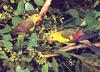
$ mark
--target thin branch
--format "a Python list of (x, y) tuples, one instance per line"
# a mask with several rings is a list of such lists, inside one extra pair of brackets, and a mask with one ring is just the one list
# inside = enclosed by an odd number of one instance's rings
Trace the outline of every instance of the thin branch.
[[(65, 47), (64, 47), (59, 50), (63, 51), (67, 51), (65, 52), (77, 49), (79, 49), (89, 47), (86, 45), (81, 44), (77, 46)], [(43, 58), (51, 58), (49, 57), (59, 56), (59, 54), (48, 54), (46, 55), (42, 55)]]
[(0, 26), (6, 27), (5, 26), (4, 24), (0, 24)]
[[(77, 49), (81, 49), (91, 47), (89, 45), (81, 44), (79, 45), (68, 47), (64, 47), (59, 49), (59, 50), (67, 52), (70, 51)], [(59, 56), (59, 54), (46, 54), (48, 55), (44, 55), (41, 57), (48, 58), (56, 56)], [(95, 43), (92, 45), (100, 47), (100, 43)]]
[(95, 45), (93, 46), (100, 47), (100, 42), (98, 42), (93, 44)]
[(68, 47), (64, 47), (59, 50), (64, 51), (69, 51), (77, 49), (84, 48), (88, 47), (88, 46), (84, 44), (80, 44), (80, 45)]
[(45, 15), (47, 12), (52, 1), (53, 0), (46, 0), (44, 5), (41, 10), (39, 14), (41, 17), (45, 16)]

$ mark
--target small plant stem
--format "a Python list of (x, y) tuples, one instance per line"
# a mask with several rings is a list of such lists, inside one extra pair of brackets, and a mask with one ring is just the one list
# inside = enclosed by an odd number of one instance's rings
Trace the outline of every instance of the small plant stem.
[[(81, 44), (77, 46), (73, 46), (66, 48), (68, 47), (64, 47), (59, 50), (63, 51), (67, 51), (65, 52), (77, 49), (86, 48), (88, 46), (86, 45)], [(48, 58), (56, 56), (59, 56), (59, 54), (46, 54), (48, 55), (44, 55), (41, 57)]]
[(39, 14), (41, 17), (45, 16), (45, 15), (47, 12), (52, 1), (53, 0), (46, 0), (44, 5), (41, 10)]
[(5, 26), (4, 24), (0, 24), (0, 26), (6, 27)]
[[(59, 49), (59, 50), (67, 52), (70, 51), (77, 49), (81, 49), (91, 47), (89, 45), (81, 44), (79, 45), (68, 47), (64, 47)], [(48, 58), (58, 56), (60, 55), (58, 54), (46, 54), (48, 55), (44, 55), (41, 57)], [(99, 46), (100, 48), (100, 45), (97, 44), (100, 44), (100, 43), (95, 43), (92, 45), (97, 46)]]

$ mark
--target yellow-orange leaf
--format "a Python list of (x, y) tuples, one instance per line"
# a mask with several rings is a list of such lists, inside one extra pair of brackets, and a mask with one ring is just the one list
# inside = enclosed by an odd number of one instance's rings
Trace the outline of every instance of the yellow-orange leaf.
[(50, 41), (57, 41), (62, 43), (66, 43), (70, 41), (70, 40), (63, 37), (61, 32), (54, 32), (56, 33), (51, 33), (50, 37), (47, 39)]

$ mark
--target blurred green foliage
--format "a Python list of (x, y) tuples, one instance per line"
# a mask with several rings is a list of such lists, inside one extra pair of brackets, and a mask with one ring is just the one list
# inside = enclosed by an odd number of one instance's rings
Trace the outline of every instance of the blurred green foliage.
[[(90, 52), (91, 54), (84, 54), (84, 53), (77, 55), (77, 51), (79, 51), (79, 49), (78, 49), (75, 51), (68, 52), (60, 51), (59, 49), (60, 45), (63, 46), (64, 44), (58, 42), (50, 43), (47, 42), (46, 37), (50, 35), (51, 32), (56, 31), (69, 30), (68, 36), (71, 32), (69, 29), (70, 27), (73, 31), (77, 31), (77, 29), (81, 29), (82, 31), (91, 33), (93, 32), (100, 31), (100, 11), (97, 11), (94, 7), (93, 9), (91, 5), (91, 8), (87, 8), (86, 0), (82, 0), (85, 1), (82, 3), (86, 3), (81, 8), (81, 4), (76, 5), (80, 7), (73, 6), (73, 4), (70, 8), (71, 3), (74, 3), (75, 0), (69, 1), (63, 0), (67, 3), (64, 7), (65, 11), (61, 11), (61, 9), (57, 9), (51, 6), (48, 11), (48, 12), (44, 18), (43, 25), (39, 27), (34, 27), (34, 31), (28, 33), (24, 33), (17, 31), (14, 29), (18, 24), (22, 22), (28, 17), (34, 13), (39, 13), (40, 10), (44, 3), (44, 0), (1, 0), (0, 10), (0, 28), (2, 27), (2, 29), (0, 29), (0, 60), (1, 58), (3, 60), (3, 64), (7, 64), (4, 66), (7, 66), (9, 68), (10, 65), (10, 69), (6, 71), (11, 72), (33, 72), (31, 71), (37, 72), (41, 71), (42, 72), (50, 72), (48, 71), (61, 72), (59, 71), (65, 72), (63, 71), (71, 72), (72, 69), (72, 72), (85, 72), (84, 69), (87, 68), (86, 70), (91, 70), (92, 67), (93, 72), (98, 71), (97, 67), (95, 66), (100, 67), (100, 60), (97, 54), (91, 51), (85, 50), (82, 52)], [(50, 57), (50, 61), (49, 58), (43, 57), (44, 55), (48, 56), (48, 54), (53, 54), (51, 53), (55, 53), (60, 55), (60, 57)], [(96, 0), (94, 3), (92, 3), (92, 0), (89, 0), (90, 3), (95, 4)], [(88, 57), (92, 55), (92, 57), (90, 58)], [(57, 3), (60, 4), (59, 0)], [(52, 3), (55, 4), (56, 6), (56, 3)], [(96, 61), (91, 61), (94, 60)], [(74, 71), (73, 69), (74, 66)]]

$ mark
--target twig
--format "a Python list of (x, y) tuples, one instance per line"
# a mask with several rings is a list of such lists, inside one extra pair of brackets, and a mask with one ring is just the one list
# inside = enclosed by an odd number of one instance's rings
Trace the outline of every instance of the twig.
[(94, 3), (93, 7), (95, 8), (100, 2), (99, 0), (98, 0)]
[(59, 50), (64, 51), (69, 51), (77, 49), (84, 48), (88, 47), (88, 46), (84, 44), (80, 44), (80, 45), (68, 47), (64, 47)]
[(0, 26), (6, 27), (5, 26), (4, 24), (0, 24)]
[[(81, 60), (83, 64), (94, 70), (97, 72), (99, 72), (99, 70), (95, 68), (94, 67), (100, 67), (100, 65), (94, 62), (95, 61), (88, 60), (83, 57), (79, 55), (74, 54), (70, 54), (73, 56)], [(87, 64), (88, 65), (86, 65), (86, 64)], [(93, 67), (92, 67), (92, 66), (93, 66)]]
[[(59, 50), (69, 52), (67, 51), (71, 51), (77, 49), (81, 49), (91, 47), (88, 45), (84, 44), (80, 44), (80, 45), (68, 47), (64, 47), (59, 49)], [(44, 55), (41, 57), (48, 58), (56, 56), (59, 56), (59, 54), (46, 54), (48, 55)], [(95, 43), (92, 45), (100, 47), (100, 43)]]
[[(63, 51), (67, 51), (65, 52), (77, 49), (86, 48), (88, 46), (86, 45), (81, 44), (77, 46), (65, 47), (64, 47), (59, 50)], [(49, 54), (45, 55), (41, 55), (43, 56), (41, 57), (48, 58), (56, 56), (59, 56), (59, 54)]]
[(52, 0), (46, 0), (44, 5), (41, 10), (39, 14), (42, 18), (47, 12)]
[(100, 47), (100, 42), (98, 42), (93, 44), (95, 45), (93, 46)]

